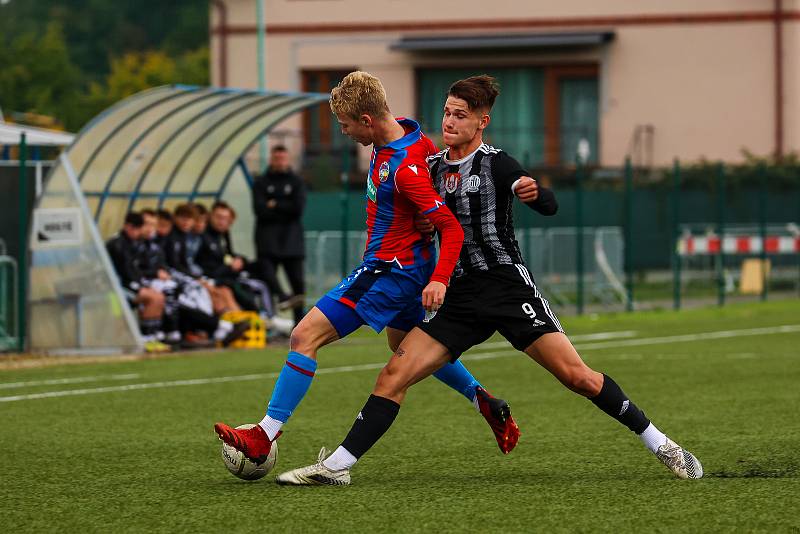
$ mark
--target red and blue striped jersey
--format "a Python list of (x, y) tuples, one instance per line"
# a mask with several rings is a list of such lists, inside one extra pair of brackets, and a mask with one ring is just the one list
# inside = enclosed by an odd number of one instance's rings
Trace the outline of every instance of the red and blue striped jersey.
[(403, 268), (425, 264), (435, 259), (435, 250), (432, 238), (417, 231), (414, 224), (414, 217), (417, 212), (429, 214), (443, 206), (443, 200), (433, 188), (426, 157), (437, 152), (435, 144), (422, 133), (418, 123), (410, 119), (398, 118), (397, 122), (405, 129), (407, 135), (384, 146), (373, 148), (367, 182), (366, 198), (367, 226), (368, 235), (363, 262), (368, 263), (372, 260), (392, 262)]

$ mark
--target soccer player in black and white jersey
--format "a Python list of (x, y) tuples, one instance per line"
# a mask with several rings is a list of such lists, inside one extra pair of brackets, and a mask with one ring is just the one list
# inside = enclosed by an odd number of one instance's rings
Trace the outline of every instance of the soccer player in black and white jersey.
[(429, 159), (434, 185), (464, 229), (464, 244), (445, 300), (440, 309), (428, 313), (423, 323), (409, 333), (380, 374), (376, 386), (342, 444), (328, 458), (322, 451), (318, 463), (278, 475), (277, 483), (296, 485), (324, 484), (343, 485), (350, 483), (350, 468), (386, 431), (395, 419), (408, 388), (498, 331), (514, 346), (550, 372), (567, 388), (588, 398), (593, 404), (636, 434), (648, 449), (679, 478), (701, 478), (703, 473), (701, 463), (690, 453), (663, 434), (625, 394), (613, 379), (588, 367), (575, 350), (523, 262), (513, 231), (512, 204), (515, 196), (529, 207), (544, 215), (553, 215), (558, 208), (553, 193), (537, 184), (515, 160), (504, 152), (483, 143), (481, 135), (490, 122), (489, 114), (499, 90), (493, 77), (482, 75), (455, 82), (448, 92), (442, 123), (444, 141), (449, 147)]

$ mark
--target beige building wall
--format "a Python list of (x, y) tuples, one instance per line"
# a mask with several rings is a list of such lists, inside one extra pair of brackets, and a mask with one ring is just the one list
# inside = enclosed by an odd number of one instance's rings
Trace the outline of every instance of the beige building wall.
[[(775, 48), (772, 0), (679, 0), (644, 2), (636, 0), (557, 2), (553, 0), (534, 2), (499, 0), (492, 2), (489, 15), (484, 1), (464, 0), (458, 3), (410, 0), (265, 0), (267, 87), (274, 90), (300, 91), (300, 71), (311, 69), (328, 70), (358, 68), (372, 72), (383, 80), (394, 114), (416, 116), (416, 68), (427, 66), (469, 66), (536, 65), (593, 61), (599, 65), (600, 110), (599, 127), (601, 165), (620, 165), (629, 150), (636, 125), (653, 125), (653, 164), (668, 165), (675, 156), (685, 160), (709, 159), (733, 162), (742, 160), (742, 149), (764, 156), (775, 150)], [(413, 53), (390, 50), (389, 45), (402, 37), (453, 34), (480, 35), (609, 30), (615, 33), (614, 41), (591, 49), (554, 51), (480, 52), (469, 54)], [(800, 0), (783, 0), (783, 151), (800, 151)], [(255, 0), (223, 0), (227, 10), (226, 40), (227, 86), (256, 88), (257, 84), (255, 17)], [(219, 10), (212, 9), (212, 59), (212, 78), (216, 84), (221, 80)], [(302, 122), (296, 117), (283, 124), (283, 129), (300, 131)], [(469, 13), (481, 13), (481, 18), (469, 17)]]

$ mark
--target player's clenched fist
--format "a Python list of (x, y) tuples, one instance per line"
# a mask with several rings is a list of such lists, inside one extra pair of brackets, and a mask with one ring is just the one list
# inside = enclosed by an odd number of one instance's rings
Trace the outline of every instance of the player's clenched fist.
[(422, 302), (423, 306), (426, 311), (437, 311), (442, 306), (447, 287), (443, 283), (436, 281), (431, 281), (425, 288), (422, 293)]
[(539, 191), (537, 182), (532, 177), (524, 176), (518, 180), (514, 189), (514, 194), (523, 202), (534, 202), (538, 197)]

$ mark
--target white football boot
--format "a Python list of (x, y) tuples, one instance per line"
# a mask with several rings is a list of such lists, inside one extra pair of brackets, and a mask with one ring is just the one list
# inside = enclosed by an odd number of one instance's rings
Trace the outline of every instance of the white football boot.
[(703, 468), (699, 460), (689, 452), (668, 438), (667, 441), (657, 449), (656, 454), (657, 458), (675, 474), (678, 478), (685, 479), (698, 479), (703, 477)]
[(312, 465), (292, 470), (281, 474), (276, 477), (276, 482), (281, 485), (330, 485), (337, 486), (350, 485), (351, 481), (350, 472), (349, 468), (335, 471), (329, 469), (323, 464), (323, 460), (331, 453), (323, 446), (319, 453), (317, 463)]

